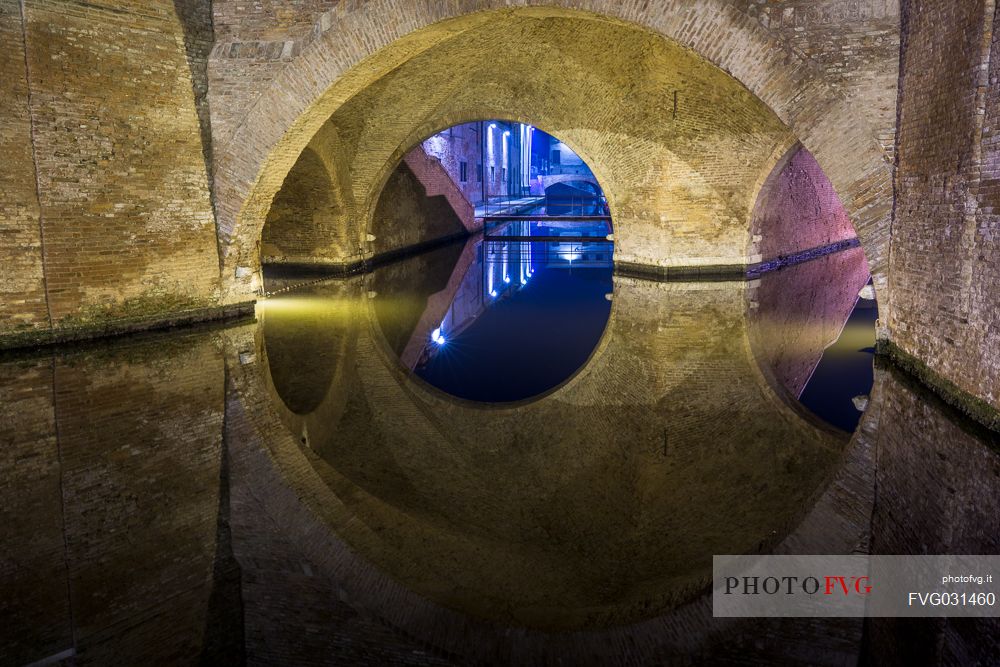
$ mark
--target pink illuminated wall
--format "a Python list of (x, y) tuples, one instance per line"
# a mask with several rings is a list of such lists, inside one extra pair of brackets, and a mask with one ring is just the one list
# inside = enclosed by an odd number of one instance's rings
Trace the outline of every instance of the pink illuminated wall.
[(758, 254), (766, 261), (854, 238), (856, 233), (844, 208), (830, 182), (812, 155), (801, 147), (767, 179), (759, 194), (752, 216), (752, 231), (755, 241), (753, 254)]

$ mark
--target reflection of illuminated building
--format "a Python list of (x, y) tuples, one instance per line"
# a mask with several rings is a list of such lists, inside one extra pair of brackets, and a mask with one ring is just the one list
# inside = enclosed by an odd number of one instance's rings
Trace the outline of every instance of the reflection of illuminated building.
[[(413, 368), (420, 368), (458, 337), (492, 306), (512, 297), (529, 286), (531, 280), (539, 271), (580, 268), (611, 269), (613, 256), (613, 243), (599, 239), (607, 233), (605, 222), (585, 227), (576, 224), (576, 232), (554, 229), (543, 223), (520, 220), (507, 223), (498, 235), (475, 242), (475, 259), (468, 269), (439, 325), (427, 335)], [(595, 235), (593, 242), (580, 234), (589, 232)], [(557, 236), (567, 237), (567, 241), (552, 241)], [(547, 239), (544, 241), (530, 241), (531, 238)], [(504, 237), (517, 239), (508, 242)], [(419, 331), (413, 335), (425, 335)]]

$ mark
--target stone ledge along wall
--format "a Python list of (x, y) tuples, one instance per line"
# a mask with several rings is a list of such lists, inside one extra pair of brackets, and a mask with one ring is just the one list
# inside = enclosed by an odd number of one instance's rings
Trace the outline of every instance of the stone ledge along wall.
[(0, 334), (28, 342), (47, 339), (49, 327), (57, 333), (210, 306), (218, 301), (219, 259), (195, 84), (200, 75), (189, 66), (188, 45), (196, 52), (200, 25), (190, 31), (178, 18), (173, 1), (122, 1), (75, 4), (45, 0), (0, 0), (0, 30), (7, 48), (0, 62), (3, 86), (1, 138), (5, 161), (0, 173), (0, 234)]
[[(904, 2), (904, 36), (899, 117), (897, 195), (890, 263), (892, 306), (889, 324), (892, 344), (927, 379), (982, 399), (994, 410), (1000, 407), (1000, 386), (996, 370), (1000, 365), (1000, 242), (1000, 219), (997, 206), (1000, 186), (1000, 59), (993, 0), (958, 0), (946, 3)], [(967, 409), (976, 410), (974, 402), (955, 394), (953, 398)]]

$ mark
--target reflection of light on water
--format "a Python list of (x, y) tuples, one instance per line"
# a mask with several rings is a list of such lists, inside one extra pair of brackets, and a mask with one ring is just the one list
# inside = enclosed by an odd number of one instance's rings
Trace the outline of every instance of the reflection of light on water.
[(257, 315), (265, 314), (272, 314), (283, 317), (298, 316), (307, 317), (341, 311), (345, 313), (360, 307), (356, 299), (348, 298), (293, 296), (283, 296), (276, 298), (261, 299), (257, 302), (255, 308)]

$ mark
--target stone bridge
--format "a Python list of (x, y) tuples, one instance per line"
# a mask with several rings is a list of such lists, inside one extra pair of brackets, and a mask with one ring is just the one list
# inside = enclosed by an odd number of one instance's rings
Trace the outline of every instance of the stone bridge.
[[(50, 0), (1, 0), (0, 31), (7, 49), (0, 62), (3, 168), (0, 207), (4, 241), (0, 277), (0, 334), (6, 347), (216, 317), (247, 307), (260, 293), (260, 259), (292, 238), (298, 259), (345, 266), (373, 256), (371, 224), (380, 193), (407, 151), (432, 133), (459, 122), (496, 118), (531, 123), (557, 136), (588, 162), (606, 193), (615, 223), (617, 263), (657, 273), (672, 268), (745, 267), (800, 246), (857, 233), (871, 267), (882, 313), (879, 334), (891, 351), (944, 391), (976, 395), (984, 404), (957, 399), (972, 412), (1000, 405), (997, 294), (980, 286), (997, 283), (997, 143), (990, 132), (1000, 114), (1000, 94), (977, 82), (997, 76), (992, 0), (916, 5), (904, 23), (897, 0), (750, 1), (719, 0), (624, 3), (614, 0), (301, 0), (275, 9), (272, 3), (102, 0), (80, 7)], [(790, 225), (798, 210), (818, 221), (821, 210), (835, 210), (835, 231)], [(301, 229), (280, 222), (282, 216), (301, 221)], [(901, 29), (910, 37), (900, 59)], [(921, 105), (930, 90), (940, 103)]]

